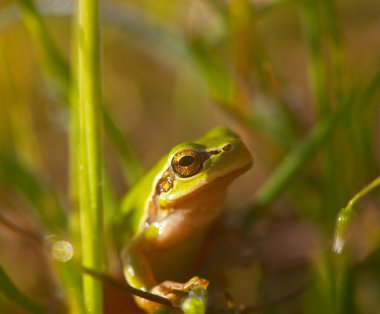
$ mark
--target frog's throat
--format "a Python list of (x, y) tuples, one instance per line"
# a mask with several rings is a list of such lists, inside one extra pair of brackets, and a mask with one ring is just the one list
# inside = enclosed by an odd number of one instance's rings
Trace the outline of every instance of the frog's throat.
[[(209, 208), (214, 207), (221, 207), (222, 204), (225, 198), (226, 190), (231, 182), (249, 169), (251, 165), (246, 165), (226, 175), (218, 177), (204, 184), (197, 189), (179, 198), (174, 199), (167, 203), (167, 206), (163, 207), (159, 205), (158, 197), (153, 195), (150, 199), (146, 206), (148, 206), (148, 214), (145, 223), (148, 224), (162, 220), (174, 210), (191, 209), (201, 215), (199, 204), (196, 207), (196, 203), (205, 203), (206, 198)], [(213, 199), (215, 203), (211, 205), (211, 199)]]
[(175, 207), (179, 204), (183, 202), (188, 200), (189, 198), (193, 198), (200, 194), (205, 190), (223, 188), (227, 189), (227, 188), (232, 181), (247, 171), (251, 166), (251, 164), (248, 164), (229, 173), (216, 177), (209, 181), (206, 181), (196, 189), (180, 197), (171, 199), (166, 201), (167, 206), (166, 204), (165, 208)]

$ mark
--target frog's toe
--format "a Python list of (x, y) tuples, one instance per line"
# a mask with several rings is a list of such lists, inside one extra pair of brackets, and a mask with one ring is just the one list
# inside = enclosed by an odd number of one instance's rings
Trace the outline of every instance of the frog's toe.
[(199, 288), (207, 289), (209, 282), (207, 279), (196, 277), (198, 276), (193, 276), (188, 282), (184, 283), (184, 287), (183, 291), (189, 292), (190, 291)]
[(154, 287), (151, 291), (151, 293), (159, 295), (166, 298), (171, 302), (174, 307), (179, 307), (183, 299), (187, 296), (190, 291), (194, 289), (199, 288), (207, 289), (209, 284), (208, 280), (195, 276), (185, 283), (181, 283), (172, 281), (165, 281)]
[(186, 296), (187, 292), (182, 290), (180, 284), (183, 288), (183, 284), (171, 281), (165, 281), (151, 289), (151, 293), (161, 296), (169, 300), (174, 307), (179, 307), (182, 299)]

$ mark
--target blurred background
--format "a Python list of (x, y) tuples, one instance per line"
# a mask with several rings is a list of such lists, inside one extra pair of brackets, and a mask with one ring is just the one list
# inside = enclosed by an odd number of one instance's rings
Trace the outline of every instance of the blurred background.
[[(192, 270), (211, 279), (210, 312), (217, 312), (227, 305), (222, 292), (227, 291), (235, 304), (251, 306), (266, 303), (259, 313), (380, 313), (380, 220), (378, 192), (373, 191), (359, 201), (345, 234), (347, 244), (342, 254), (334, 254), (332, 249), (338, 212), (366, 185), (379, 175), (380, 3), (375, 0), (316, 1), (308, 0), (200, 0), (166, 1), (139, 0), (135, 1), (102, 1), (102, 74), (104, 105), (108, 116), (104, 128), (105, 220), (137, 178), (178, 143), (199, 137), (213, 126), (226, 125), (240, 135), (251, 151), (255, 161), (254, 167), (231, 186), (224, 215), (213, 229)], [(65, 75), (73, 56), (73, 1), (60, 0), (31, 1), (23, 0), (1, 0), (0, 9), (0, 265), (17, 287), (49, 313), (64, 313), (65, 295), (55, 268), (39, 247), (25, 234), (26, 230), (46, 240), (46, 236), (71, 239), (61, 226), (70, 211), (70, 95)], [(105, 288), (105, 313), (137, 312), (126, 292)], [(0, 313), (25, 313), (21, 306), (0, 294)]]

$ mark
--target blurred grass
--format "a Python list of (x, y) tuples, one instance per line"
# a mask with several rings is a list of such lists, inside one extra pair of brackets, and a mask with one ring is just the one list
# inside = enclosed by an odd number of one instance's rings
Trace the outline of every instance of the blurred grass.
[(0, 268), (0, 291), (10, 299), (22, 307), (30, 313), (36, 314), (43, 313), (41, 308), (31, 300), (27, 297), (14, 285), (12, 281), (7, 275), (1, 267)]
[[(233, 1), (229, 4), (215, 0), (208, 4), (195, 1), (186, 5), (178, 3), (159, 7), (150, 2), (105, 3), (105, 67), (112, 67), (110, 60), (116, 56), (112, 80), (104, 74), (105, 87), (119, 79), (131, 81), (135, 96), (116, 90), (117, 95), (110, 95), (106, 110), (102, 114), (107, 136), (118, 154), (112, 157), (107, 152), (105, 168), (107, 188), (106, 207), (115, 208), (115, 201), (120, 195), (120, 185), (126, 185), (117, 172), (122, 168), (130, 185), (143, 174), (141, 160), (151, 163), (173, 143), (183, 140), (173, 129), (186, 129), (181, 124), (193, 126), (187, 133), (196, 135), (214, 123), (228, 123), (248, 140), (253, 142), (256, 165), (253, 171), (257, 178), (250, 176), (242, 189), (254, 197), (246, 216), (252, 225), (269, 211), (275, 216), (279, 209), (285, 213), (290, 211), (296, 219), (310, 219), (324, 239), (311, 260), (314, 285), (295, 307), (302, 313), (365, 313), (374, 301), (368, 297), (364, 303), (357, 300), (360, 291), (364, 291), (357, 265), (367, 265), (366, 260), (356, 261), (352, 256), (355, 252), (336, 258), (330, 250), (337, 215), (351, 197), (378, 172), (377, 107), (380, 76), (377, 49), (358, 49), (361, 39), (371, 48), (371, 33), (359, 39), (354, 30), (360, 24), (348, 22), (358, 4), (329, 1), (275, 1), (262, 5), (243, 0)], [(12, 145), (1, 145), (0, 180), (6, 187), (19, 192), (30, 204), (47, 230), (66, 230), (66, 216), (58, 199), (65, 197), (45, 183), (38, 172), (44, 162), (34, 166), (33, 161), (25, 163), (27, 150), (18, 149), (22, 143), (12, 139)], [(72, 81), (69, 66), (55, 46), (62, 31), (51, 16), (45, 23), (45, 17), (37, 13), (32, 1), (18, 0), (28, 31), (39, 51), (39, 59), (60, 90), (61, 98), (67, 102)], [(183, 86), (189, 96), (201, 100), (200, 104), (179, 105), (190, 100), (172, 97), (174, 81), (180, 78), (194, 86)], [(5, 116), (11, 116), (12, 104), (16, 102), (9, 91), (19, 93), (18, 80), (11, 87), (6, 80), (0, 87), (6, 97)], [(126, 139), (124, 122), (136, 120), (134, 130), (134, 146)], [(12, 137), (28, 122), (15, 119), (14, 128), (2, 128)], [(0, 75), (10, 78), (18, 66), (4, 58), (10, 70)], [(40, 2), (41, 12), (54, 12), (54, 3)], [(139, 109), (131, 112), (137, 116), (119, 115), (123, 107)], [(368, 6), (375, 9), (363, 12), (377, 17), (376, 4), (368, 0)], [(39, 139), (41, 131), (28, 126), (31, 137)], [(378, 275), (375, 265), (368, 262), (367, 273)], [(371, 193), (371, 202), (378, 203), (378, 195)], [(113, 103), (118, 97), (123, 99), (122, 107)], [(279, 308), (264, 313), (286, 313)], [(142, 74), (131, 71), (133, 62)], [(369, 254), (377, 255), (378, 242)], [(372, 26), (369, 20), (364, 26), (370, 31)], [(259, 186), (259, 190), (255, 193), (251, 186)], [(57, 25), (48, 31), (47, 25)]]
[(67, 219), (65, 211), (52, 187), (40, 180), (34, 172), (29, 169), (27, 165), (23, 163), (16, 155), (12, 155), (0, 154), (0, 176), (3, 184), (5, 184), (19, 193), (43, 224), (44, 227), (50, 232), (59, 233), (66, 229)]
[[(37, 9), (33, 2), (29, 0), (18, 0), (27, 28), (40, 51), (40, 60), (49, 76), (51, 76), (58, 81), (58, 88), (62, 94), (63, 100), (67, 103), (70, 98), (70, 94), (72, 89), (69, 65), (58, 50), (53, 41), (41, 17), (38, 13)], [(143, 173), (142, 167), (129, 144), (123, 136), (105, 108), (102, 108), (104, 117), (105, 129), (116, 149), (119, 153), (124, 166), (128, 170), (126, 178), (132, 185)]]

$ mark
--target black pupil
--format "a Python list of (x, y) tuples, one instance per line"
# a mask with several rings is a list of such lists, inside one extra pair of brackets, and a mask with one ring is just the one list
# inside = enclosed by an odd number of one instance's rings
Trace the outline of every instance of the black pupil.
[(184, 167), (189, 166), (195, 162), (195, 158), (191, 156), (187, 155), (189, 156), (186, 156), (182, 157), (179, 161), (179, 165)]

